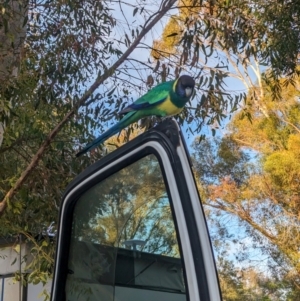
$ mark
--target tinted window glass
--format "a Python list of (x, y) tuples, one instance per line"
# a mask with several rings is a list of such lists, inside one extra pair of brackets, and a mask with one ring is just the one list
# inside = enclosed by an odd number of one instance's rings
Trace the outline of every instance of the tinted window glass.
[(176, 233), (170, 205), (159, 163), (154, 155), (149, 155), (121, 170), (93, 187), (80, 197), (76, 204), (73, 215), (73, 223), (69, 262), (69, 273), (67, 279), (67, 300), (145, 300), (186, 300), (182, 261), (180, 255)]

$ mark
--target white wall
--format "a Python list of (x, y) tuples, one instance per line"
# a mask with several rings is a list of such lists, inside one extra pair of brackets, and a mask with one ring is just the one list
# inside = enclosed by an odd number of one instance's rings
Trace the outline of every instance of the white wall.
[(36, 285), (30, 284), (28, 286), (28, 291), (27, 300), (30, 301), (43, 301), (44, 299), (44, 295), (42, 295), (42, 292), (45, 290), (50, 296), (52, 281), (49, 281), (44, 287), (42, 283)]
[[(21, 271), (25, 272), (26, 262), (24, 262), (23, 257), (26, 253), (26, 244), (21, 245), (21, 247), (17, 244), (12, 246), (0, 247), (0, 301), (18, 301), (22, 301), (22, 295), (20, 300), (20, 286), (19, 282), (15, 282), (11, 275), (20, 270), (20, 261), (21, 263)], [(45, 290), (50, 294), (51, 290), (51, 281), (49, 281), (44, 287), (41, 283), (36, 285), (28, 284), (27, 292), (27, 301), (43, 301), (45, 296), (41, 293)], [(21, 259), (20, 256), (20, 250), (21, 252)], [(21, 286), (21, 292), (23, 289)]]
[[(0, 280), (4, 286), (4, 291), (2, 285), (3, 295), (3, 300), (1, 300), (1, 294), (0, 296), (0, 300), (3, 301), (19, 301), (19, 297), (20, 289), (19, 284), (18, 282), (14, 282), (12, 278), (4, 278), (2, 281), (2, 279)], [(22, 289), (21, 287), (21, 291), (22, 293)]]
[(13, 273), (20, 270), (20, 250), (21, 252), (21, 267), (22, 271), (24, 271), (26, 264), (22, 259), (23, 257), (26, 253), (26, 245), (24, 244), (21, 245), (17, 244), (13, 246), (4, 247), (0, 247), (0, 275), (5, 275)]

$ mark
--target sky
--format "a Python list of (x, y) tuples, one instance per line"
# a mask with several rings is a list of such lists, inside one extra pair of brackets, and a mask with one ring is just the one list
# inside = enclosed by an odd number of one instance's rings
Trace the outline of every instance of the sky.
[[(255, 263), (258, 266), (260, 271), (266, 272), (267, 268), (263, 263), (269, 259), (258, 249), (254, 249), (252, 246), (253, 241), (247, 236), (246, 229), (238, 220), (237, 218), (227, 214), (218, 217), (215, 214), (215, 219), (227, 219), (227, 224), (226, 226), (231, 238), (226, 241), (228, 260), (232, 260), (235, 264), (237, 268), (241, 268), (250, 266)], [(134, 9), (134, 5), (124, 5), (121, 11), (117, 2), (112, 3), (113, 16), (117, 19), (117, 26), (115, 29), (115, 40), (122, 39), (130, 27), (135, 26), (139, 29), (139, 24), (143, 24), (143, 16), (136, 14), (134, 18), (132, 18)], [(148, 45), (152, 45), (153, 39), (159, 38), (162, 32), (163, 26), (167, 23), (167, 18), (164, 18), (161, 22), (160, 21), (150, 33), (148, 33), (142, 42)], [(246, 91), (245, 86), (240, 80), (231, 78), (226, 80), (228, 92), (235, 91)], [(188, 125), (185, 123), (182, 128), (183, 134), (189, 148), (190, 152), (192, 152), (191, 146), (197, 136), (199, 136), (199, 133), (191, 133), (188, 129)], [(139, 48), (134, 51), (130, 57), (147, 62), (150, 55), (149, 50)], [(145, 82), (148, 74), (149, 73), (142, 71), (132, 71), (132, 81), (140, 82), (134, 79), (134, 77), (140, 78), (141, 76)], [(221, 126), (221, 130), (217, 131), (217, 136), (221, 136), (227, 133), (226, 125), (230, 118), (226, 118)], [(241, 248), (243, 248), (243, 252), (247, 253), (252, 260), (239, 261), (237, 260), (238, 254), (241, 254)], [(204, 134), (208, 137), (212, 137), (211, 126), (204, 126), (200, 134)], [(158, 0), (156, 6), (152, 4), (148, 4), (148, 8), (154, 12), (160, 3)], [(218, 229), (213, 224), (208, 221), (209, 229), (212, 233)], [(141, 95), (136, 91), (131, 95), (133, 100)], [(121, 50), (124, 51), (128, 48), (124, 45), (120, 44)], [(96, 130), (94, 135), (97, 136), (101, 133)], [(252, 72), (250, 75), (255, 82), (255, 79)], [(110, 126), (113, 122), (109, 122), (106, 128)], [(217, 256), (221, 252), (215, 250)], [(201, 91), (197, 91), (198, 94), (201, 95)], [(239, 241), (240, 243), (236, 243), (233, 241)], [(248, 248), (244, 249), (246, 245)], [(233, 69), (229, 71), (234, 71)]]

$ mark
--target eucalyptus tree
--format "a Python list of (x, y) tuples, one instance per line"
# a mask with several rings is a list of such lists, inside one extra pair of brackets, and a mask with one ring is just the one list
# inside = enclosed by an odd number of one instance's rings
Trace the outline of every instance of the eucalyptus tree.
[[(299, 263), (300, 254), (299, 249), (299, 190), (300, 168), (299, 162), (300, 156), (300, 115), (299, 90), (292, 85), (288, 85), (282, 93), (283, 101), (274, 101), (270, 89), (264, 99), (268, 116), (261, 112), (253, 102), (249, 100), (252, 119), (243, 118), (243, 112), (237, 112), (228, 125), (226, 134), (222, 137), (195, 142), (194, 147), (195, 170), (203, 201), (212, 224), (218, 229), (214, 238), (218, 252), (225, 252), (226, 241), (231, 241), (235, 246), (231, 256), (235, 256), (236, 260), (242, 262), (249, 261), (255, 268), (260, 261), (260, 270), (262, 267), (287, 294), (292, 296), (291, 301), (299, 295), (300, 268)], [(236, 225), (246, 239), (229, 238), (240, 232), (232, 233), (227, 224), (235, 216)], [(258, 255), (250, 254), (255, 250), (259, 250)]]

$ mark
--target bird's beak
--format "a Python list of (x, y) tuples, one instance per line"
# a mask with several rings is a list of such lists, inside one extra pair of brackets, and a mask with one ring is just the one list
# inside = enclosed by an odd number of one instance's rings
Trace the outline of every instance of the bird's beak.
[(189, 87), (185, 88), (185, 91), (186, 97), (190, 97), (192, 93), (193, 89)]

